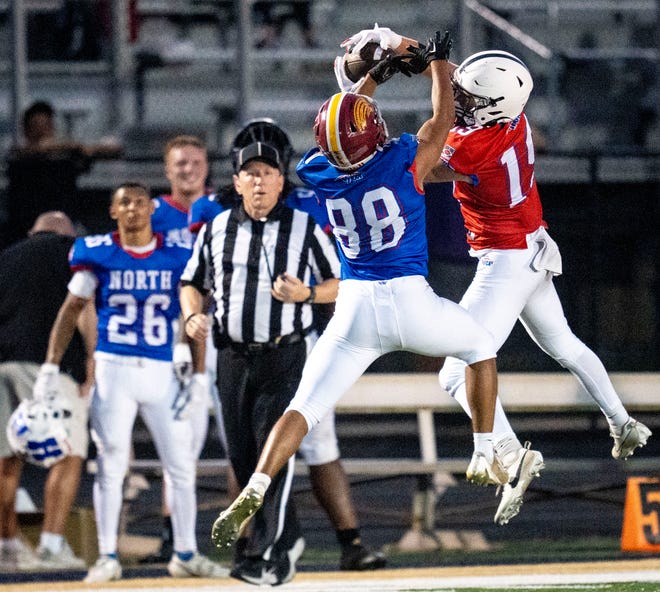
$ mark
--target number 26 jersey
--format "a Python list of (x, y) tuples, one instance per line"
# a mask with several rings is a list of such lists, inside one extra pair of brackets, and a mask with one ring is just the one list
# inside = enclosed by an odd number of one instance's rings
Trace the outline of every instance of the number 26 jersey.
[(117, 232), (104, 235), (94, 235), (76, 239), (70, 254), (70, 265), (73, 272), (90, 271), (97, 279), (95, 301), (98, 318), (98, 332), (97, 351), (120, 355), (142, 357), (168, 361), (172, 359), (173, 341), (176, 335), (180, 310), (178, 295), (178, 283), (191, 252), (182, 246), (164, 244), (162, 235), (156, 234), (156, 246), (153, 251), (138, 254), (124, 249), (119, 243)]

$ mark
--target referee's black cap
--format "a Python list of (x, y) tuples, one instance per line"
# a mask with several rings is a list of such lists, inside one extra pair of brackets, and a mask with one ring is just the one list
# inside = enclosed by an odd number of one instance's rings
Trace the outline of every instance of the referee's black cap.
[(272, 145), (262, 142), (254, 142), (235, 152), (234, 165), (234, 169), (237, 174), (250, 160), (260, 160), (282, 171), (282, 163), (279, 151)]

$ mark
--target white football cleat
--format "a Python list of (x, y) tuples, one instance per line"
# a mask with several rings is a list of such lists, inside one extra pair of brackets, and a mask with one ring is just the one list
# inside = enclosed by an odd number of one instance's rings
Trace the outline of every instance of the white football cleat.
[(479, 486), (496, 485), (502, 485), (508, 482), (509, 476), (502, 466), (498, 458), (495, 454), (490, 462), (483, 453), (474, 451), (471, 461), (466, 472), (466, 477), (468, 481)]
[(228, 578), (230, 573), (229, 569), (211, 560), (207, 557), (199, 553), (195, 553), (188, 561), (181, 560), (175, 552), (168, 564), (167, 568), (168, 572), (172, 577), (179, 578), (197, 577), (206, 578)]
[(501, 525), (507, 524), (510, 520), (518, 514), (523, 503), (523, 496), (533, 479), (539, 476), (541, 471), (545, 466), (542, 454), (538, 451), (530, 449), (531, 444), (527, 441), (524, 447), (519, 449), (516, 462), (507, 468), (511, 480), (502, 487), (502, 497), (494, 518), (494, 522)]
[(642, 423), (631, 418), (621, 427), (621, 433), (618, 434), (613, 430), (609, 433), (614, 440), (614, 445), (611, 452), (613, 458), (624, 460), (633, 455), (635, 450), (646, 445), (648, 439), (652, 434), (651, 430)]
[(107, 556), (101, 556), (89, 570), (83, 581), (87, 583), (98, 583), (114, 581), (122, 578), (122, 569), (119, 561), (115, 558)]
[(292, 548), (287, 551), (287, 557), (289, 564), (289, 568), (288, 572), (283, 578), (281, 583), (286, 583), (292, 580), (296, 574), (297, 568), (296, 564), (305, 549), (306, 543), (304, 537), (299, 537), (295, 542)]

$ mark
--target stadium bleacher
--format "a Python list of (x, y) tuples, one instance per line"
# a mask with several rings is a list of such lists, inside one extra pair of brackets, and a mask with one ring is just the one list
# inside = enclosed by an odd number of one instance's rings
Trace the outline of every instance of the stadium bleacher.
[[(241, 52), (239, 22), (227, 2), (140, 0), (135, 5), (140, 24), (137, 41), (129, 43), (126, 32), (102, 40), (105, 45), (97, 61), (31, 60), (28, 64), (27, 90), (31, 98), (46, 97), (58, 107), (73, 109), (82, 101), (91, 115), (76, 122), (73, 132), (81, 139), (128, 135), (136, 125), (167, 130), (167, 125), (217, 128), (213, 106), (229, 95), (239, 118), (262, 114), (266, 109), (291, 130), (296, 148), (301, 149), (309, 143), (309, 125), (317, 104), (336, 88), (331, 66), (333, 56), (340, 52), (339, 42), (354, 31), (379, 23), (418, 37), (426, 38), (434, 27), (454, 27), (457, 61), (474, 51), (496, 46), (516, 53), (528, 61), (536, 79), (536, 89), (529, 107), (540, 125), (566, 127), (566, 133), (557, 133), (555, 149), (581, 149), (600, 139), (612, 119), (631, 122), (630, 100), (636, 93), (627, 94), (626, 112), (615, 112), (624, 106), (611, 103), (614, 113), (598, 122), (579, 122), (571, 116), (572, 107), (561, 87), (555, 97), (552, 85), (561, 84), (570, 62), (541, 59), (515, 39), (492, 26), (468, 8), (478, 2), (417, 0), (403, 5), (395, 0), (363, 1), (358, 4), (353, 0), (315, 0), (312, 11), (319, 48), (307, 50), (294, 23), (286, 25), (283, 41), (278, 49)], [(653, 45), (653, 27), (658, 25), (655, 3), (649, 0), (630, 2), (523, 2), (492, 0), (482, 3), (559, 56), (575, 56), (586, 33), (591, 35), (596, 45), (586, 57), (593, 63), (615, 68), (612, 81), (640, 85), (630, 78), (639, 65), (657, 66), (657, 49)], [(390, 115), (394, 134), (415, 123), (426, 110), (416, 104), (426, 93), (423, 79), (384, 85), (380, 98), (405, 103), (418, 117), (404, 117), (399, 108)], [(11, 83), (11, 3), (0, 3), (0, 55), (0, 74)], [(135, 73), (137, 56), (143, 51), (156, 52), (162, 63), (144, 70), (143, 113), (139, 113)], [(23, 0), (28, 26), (36, 26), (32, 16), (55, 18), (64, 2)], [(595, 101), (603, 94), (621, 93), (613, 83), (608, 89), (590, 89), (586, 79), (583, 93)], [(249, 72), (248, 97), (242, 97), (241, 60), (245, 59)], [(126, 25), (120, 8), (129, 4), (123, 0), (114, 4), (114, 26)], [(656, 122), (648, 135), (647, 146), (658, 146)], [(241, 121), (227, 121), (228, 137)], [(7, 95), (6, 109), (11, 105), (8, 83), (2, 92)], [(651, 103), (657, 88), (643, 99)], [(226, 138), (215, 138), (220, 150)], [(284, 108), (294, 100), (300, 108)], [(2, 143), (6, 146), (10, 138), (5, 132)], [(0, 116), (11, 120), (9, 109)], [(28, 49), (32, 37), (27, 29)], [(618, 139), (625, 142), (625, 132)]]

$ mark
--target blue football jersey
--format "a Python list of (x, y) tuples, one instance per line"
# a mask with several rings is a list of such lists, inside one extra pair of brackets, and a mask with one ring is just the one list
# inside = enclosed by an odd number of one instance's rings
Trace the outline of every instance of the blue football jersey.
[(148, 254), (141, 255), (128, 252), (119, 245), (117, 232), (103, 235), (94, 235), (76, 239), (70, 254), (70, 264), (73, 271), (86, 270), (92, 272), (98, 279), (95, 300), (98, 317), (98, 332), (97, 351), (129, 356), (136, 356), (170, 361), (180, 312), (177, 285), (191, 253), (187, 248), (176, 245), (165, 245), (162, 234), (157, 234), (157, 248)]
[(222, 204), (218, 202), (216, 193), (198, 199), (192, 204), (189, 223), (189, 230), (196, 235), (205, 223), (209, 222), (225, 209)]
[(339, 249), (342, 266), (342, 279), (383, 280), (412, 275), (427, 275), (427, 251), (425, 195), (417, 190), (411, 169), (417, 150), (418, 142), (416, 136), (403, 133), (400, 138), (391, 140), (369, 161), (354, 172), (345, 172), (335, 168), (317, 148), (311, 150), (298, 162), (297, 173), (303, 182), (313, 188), (317, 196), (324, 202)]
[(330, 224), (325, 206), (319, 200), (313, 190), (303, 187), (295, 187), (289, 194), (285, 201), (286, 205), (291, 208), (301, 210), (309, 214), (320, 227), (326, 232), (330, 232)]
[(194, 242), (194, 237), (189, 229), (189, 211), (174, 202), (170, 196), (166, 195), (162, 195), (152, 199), (155, 205), (155, 210), (152, 216), (152, 228), (154, 232), (158, 232), (163, 234), (166, 245), (177, 245), (187, 248), (191, 250)]

